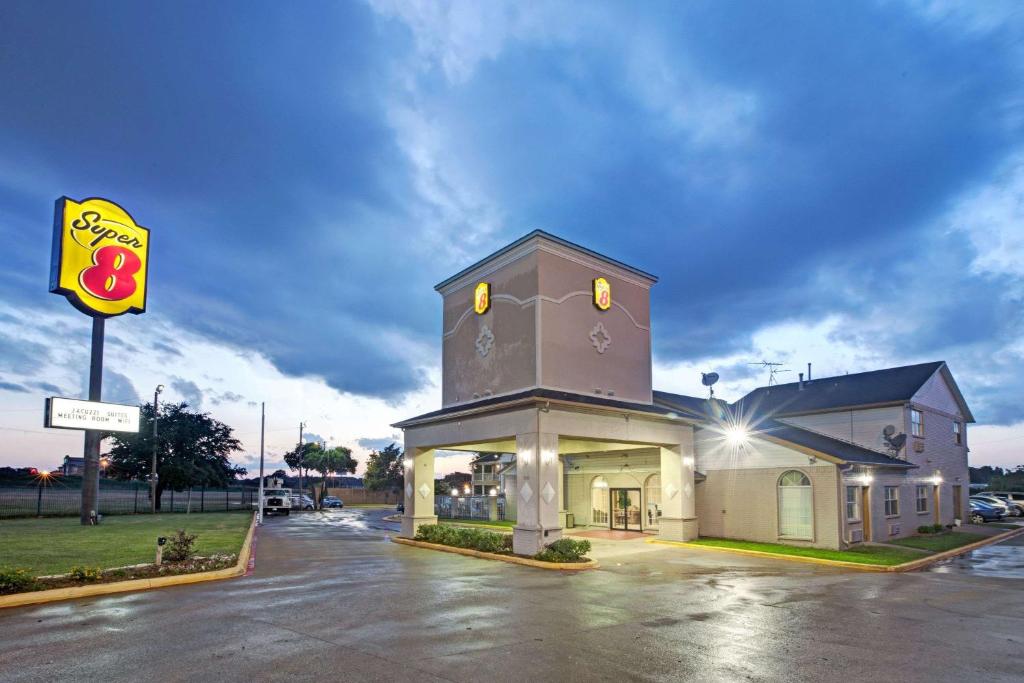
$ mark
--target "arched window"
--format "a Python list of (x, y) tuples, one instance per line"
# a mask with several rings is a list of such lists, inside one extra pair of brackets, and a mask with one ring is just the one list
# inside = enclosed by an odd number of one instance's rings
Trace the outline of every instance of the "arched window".
[(645, 523), (648, 528), (657, 528), (659, 525), (659, 519), (662, 514), (661, 501), (661, 482), (659, 474), (653, 474), (646, 479), (644, 495), (646, 508), (645, 515)]
[(592, 485), (592, 523), (606, 525), (609, 523), (609, 488), (607, 480), (602, 475), (594, 478)]
[(813, 507), (811, 482), (805, 474), (795, 469), (782, 474), (778, 482), (779, 532), (780, 537), (809, 540), (813, 540)]

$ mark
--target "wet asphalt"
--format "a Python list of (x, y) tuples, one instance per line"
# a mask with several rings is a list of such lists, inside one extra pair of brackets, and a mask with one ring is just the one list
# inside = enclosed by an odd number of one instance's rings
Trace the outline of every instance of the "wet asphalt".
[(398, 527), (383, 520), (385, 510), (345, 509), (269, 519), (257, 536), (255, 572), (239, 579), (0, 611), (0, 681), (394, 681), (520, 681), (691, 680), (838, 681), (855, 680), (936, 681), (954, 680), (1021, 681), (1024, 671), (1024, 537), (926, 571), (901, 575), (864, 573), (713, 552), (639, 544), (631, 546), (594, 544), (602, 569), (568, 575), (397, 545), (386, 540)]

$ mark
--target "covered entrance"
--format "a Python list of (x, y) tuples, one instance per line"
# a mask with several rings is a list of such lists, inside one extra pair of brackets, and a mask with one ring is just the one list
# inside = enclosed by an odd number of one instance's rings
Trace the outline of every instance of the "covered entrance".
[(611, 488), (610, 493), (611, 521), (611, 529), (626, 531), (641, 531), (642, 520), (641, 507), (641, 490), (637, 488)]

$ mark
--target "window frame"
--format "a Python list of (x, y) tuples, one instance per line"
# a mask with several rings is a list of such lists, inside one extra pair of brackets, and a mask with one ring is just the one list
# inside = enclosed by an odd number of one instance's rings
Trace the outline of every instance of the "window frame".
[[(895, 485), (888, 485), (883, 488), (884, 511), (886, 518), (894, 518), (900, 516), (900, 487)], [(895, 494), (891, 499), (889, 495), (891, 491)], [(890, 504), (892, 504), (892, 511), (890, 511)]]
[[(911, 435), (918, 438), (924, 438), (925, 434), (924, 413), (923, 411), (916, 408), (911, 408), (910, 411), (911, 431)], [(915, 417), (919, 418), (915, 421)]]
[[(862, 522), (860, 498), (860, 486), (854, 485), (846, 485), (845, 511), (847, 522)], [(853, 506), (853, 516), (850, 512), (851, 506)], [(850, 498), (851, 491), (853, 494), (853, 499)]]
[[(815, 526), (814, 491), (813, 482), (806, 472), (794, 468), (784, 471), (776, 480), (777, 530), (778, 538), (787, 540), (814, 541), (815, 537)], [(782, 518), (783, 508), (782, 502), (784, 489), (795, 490), (806, 490), (809, 495), (807, 503), (810, 519), (807, 536), (783, 532), (783, 522)], [(783, 484), (783, 480), (790, 474), (796, 474), (800, 476), (800, 484), (791, 483)]]
[(952, 421), (952, 426), (954, 437), (954, 444), (959, 446), (963, 445), (963, 430), (962, 423), (957, 420)]
[(918, 514), (927, 514), (930, 512), (928, 498), (929, 500), (929, 486), (924, 484), (918, 484), (915, 488), (915, 509)]

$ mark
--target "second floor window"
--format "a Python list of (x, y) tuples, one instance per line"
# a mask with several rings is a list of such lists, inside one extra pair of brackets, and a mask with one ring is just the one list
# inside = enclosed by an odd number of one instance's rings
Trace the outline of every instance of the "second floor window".
[(914, 437), (924, 437), (923, 413), (919, 410), (915, 409), (911, 409), (911, 432)]
[(954, 442), (957, 445), (962, 445), (963, 442), (962, 437), (962, 427), (960, 422), (954, 421), (952, 424), (953, 428)]
[(928, 510), (928, 487), (924, 485), (916, 485), (916, 511), (919, 513), (926, 513)]

